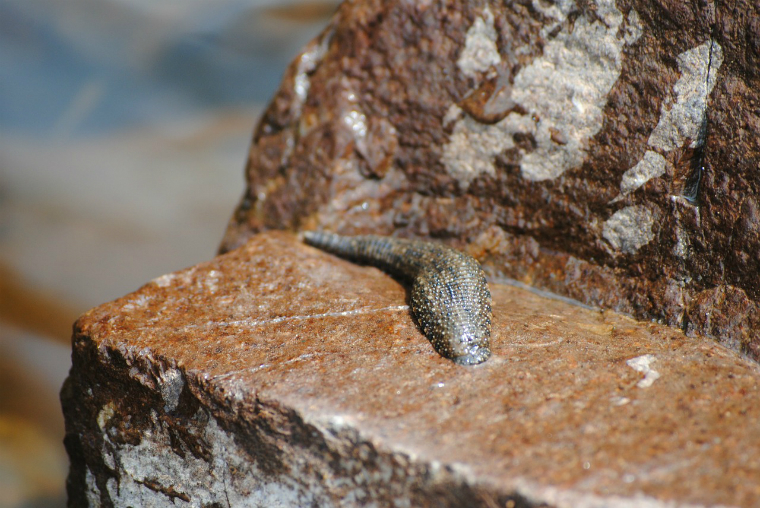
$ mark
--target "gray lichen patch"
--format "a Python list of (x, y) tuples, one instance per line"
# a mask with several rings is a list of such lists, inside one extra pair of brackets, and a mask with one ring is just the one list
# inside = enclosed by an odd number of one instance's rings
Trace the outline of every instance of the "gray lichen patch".
[[(617, 35), (625, 19), (612, 1), (597, 1), (597, 21), (592, 21), (584, 16), (577, 18), (572, 29), (563, 28), (556, 37), (546, 44), (543, 55), (521, 70), (515, 78), (513, 99), (538, 119), (534, 135), (537, 145), (535, 151), (525, 155), (520, 165), (522, 176), (528, 180), (537, 181), (557, 178), (569, 169), (580, 166), (584, 159), (587, 143), (602, 127), (603, 109), (607, 101), (607, 96), (620, 75), (622, 50), (627, 41)], [(560, 132), (566, 142), (561, 145), (553, 140), (553, 132)]]
[[(171, 430), (154, 411), (152, 415), (152, 426), (141, 433), (139, 443), (133, 444), (112, 440), (108, 432), (104, 432), (103, 459), (111, 468), (120, 472), (119, 480), (109, 479), (106, 484), (109, 498), (115, 507), (144, 506), (185, 506), (190, 507), (217, 506), (298, 506), (311, 501), (300, 496), (295, 485), (289, 485), (286, 479), (275, 482), (263, 480), (261, 473), (245, 451), (239, 447), (231, 435), (221, 429), (214, 418), (205, 413), (193, 419), (199, 426), (187, 430), (196, 433), (210, 448), (208, 461), (187, 452), (181, 455), (176, 452)], [(86, 480), (89, 506), (100, 506), (101, 492), (91, 473)]]
[(512, 113), (503, 120), (493, 125), (482, 124), (464, 113), (457, 105), (452, 105), (444, 119), (445, 123), (449, 123), (452, 119), (458, 117), (448, 143), (443, 148), (442, 161), (451, 175), (456, 178), (461, 188), (466, 189), (475, 178), (483, 174), (495, 175), (494, 157), (502, 152), (515, 146), (513, 135), (517, 133), (533, 133), (535, 128), (533, 121), (527, 116)]
[(173, 411), (177, 407), (182, 390), (185, 385), (184, 379), (182, 373), (177, 369), (173, 368), (169, 368), (158, 376), (157, 382), (159, 390), (165, 403), (164, 408), (165, 411)]
[(640, 161), (634, 166), (625, 172), (621, 181), (620, 188), (620, 195), (612, 201), (614, 202), (629, 194), (642, 186), (651, 179), (661, 176), (666, 173), (666, 168), (669, 163), (662, 155), (652, 150), (648, 150)]
[[(544, 14), (554, 19), (550, 26), (562, 27), (557, 35), (547, 41), (542, 55), (514, 75), (511, 100), (528, 114), (512, 113), (494, 125), (483, 125), (465, 114), (457, 120), (448, 144), (444, 146), (442, 161), (450, 174), (466, 189), (474, 178), (482, 174), (495, 174), (494, 157), (503, 151), (514, 147), (514, 133), (529, 134), (536, 142), (531, 152), (521, 148), (520, 170), (525, 179), (538, 181), (557, 178), (566, 171), (582, 164), (588, 142), (601, 128), (607, 96), (620, 75), (622, 50), (625, 45), (634, 43), (641, 34), (640, 20), (633, 9), (626, 19), (611, 0), (599, 0), (595, 21), (581, 15), (570, 28), (564, 23), (573, 5), (565, 2), (546, 10)], [(486, 49), (495, 41), (486, 15), (486, 20), (479, 18), (470, 30), (458, 65), (464, 74), (471, 77), (497, 63), (498, 54)], [(452, 115), (447, 113), (446, 120), (451, 121)]]
[[(722, 47), (716, 42), (709, 40), (704, 43), (678, 55), (677, 61), (681, 75), (673, 89), (674, 97), (669, 97), (662, 103), (660, 119), (648, 138), (648, 145), (661, 151), (666, 154), (688, 143), (693, 149), (705, 143), (703, 129), (707, 113), (707, 100), (716, 82), (718, 71), (723, 61)], [(620, 195), (611, 201), (614, 203), (637, 189), (653, 178), (663, 176), (670, 164), (663, 155), (653, 150), (647, 150), (644, 156), (639, 162), (624, 173), (620, 185)], [(679, 257), (685, 257), (687, 239), (681, 231), (676, 231), (678, 239), (674, 254)], [(602, 235), (614, 246), (619, 245), (609, 238), (617, 238), (608, 227)], [(616, 219), (613, 224), (620, 223)], [(613, 221), (614, 215), (608, 222)]]
[(641, 205), (627, 207), (618, 211), (604, 223), (602, 235), (616, 251), (620, 251), (625, 254), (633, 254), (655, 237), (652, 228), (654, 221), (654, 216), (649, 209)]
[(677, 62), (681, 75), (674, 87), (675, 98), (662, 103), (660, 120), (648, 139), (648, 145), (667, 151), (671, 151), (684, 145), (687, 140), (691, 141), (691, 147), (700, 146), (704, 141), (700, 135), (707, 110), (707, 100), (716, 82), (718, 71), (723, 61), (722, 47), (715, 41), (709, 40), (701, 45), (678, 55)]
[(466, 76), (472, 78), (477, 78), (479, 73), (484, 72), (497, 65), (502, 61), (496, 45), (497, 33), (494, 27), (494, 17), (487, 5), (483, 12), (483, 17), (478, 17), (468, 31), (466, 35), (465, 45), (457, 62), (460, 71)]

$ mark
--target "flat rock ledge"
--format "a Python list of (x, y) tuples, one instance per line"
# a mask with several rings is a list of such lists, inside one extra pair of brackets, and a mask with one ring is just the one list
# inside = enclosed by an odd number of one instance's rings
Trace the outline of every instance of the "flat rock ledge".
[(69, 506), (400, 506), (567, 507), (756, 506), (760, 503), (760, 375), (759, 367), (714, 342), (685, 336), (680, 331), (552, 299), (510, 285), (494, 284), (494, 357), (480, 367), (462, 367), (438, 356), (416, 327), (407, 308), (405, 288), (376, 269), (354, 265), (300, 244), (293, 235), (267, 232), (214, 260), (156, 279), (128, 296), (89, 311), (75, 323), (72, 370), (62, 392), (71, 467), (68, 483)]

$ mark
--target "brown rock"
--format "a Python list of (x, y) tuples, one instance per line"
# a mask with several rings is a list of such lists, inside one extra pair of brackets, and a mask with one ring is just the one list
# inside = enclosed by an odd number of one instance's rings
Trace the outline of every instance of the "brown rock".
[[(752, 506), (760, 504), (760, 369), (713, 342), (684, 336), (680, 331), (539, 296), (514, 286), (493, 284), (494, 309), (493, 358), (478, 367), (460, 367), (438, 356), (415, 326), (405, 305), (405, 289), (380, 271), (346, 262), (301, 244), (288, 234), (269, 233), (209, 262), (154, 280), (134, 293), (89, 311), (76, 323), (71, 374), (62, 392), (67, 428), (66, 445), (73, 464), (68, 483), (71, 506), (97, 505), (110, 506), (568, 506), (683, 506), (694, 503)], [(734, 295), (710, 296), (727, 303)]]
[[(757, 2), (594, 0), (587, 2), (409, 2), (376, 0), (344, 3), (325, 32), (294, 61), (254, 136), (248, 167), (248, 188), (229, 226), (221, 251), (230, 250), (262, 230), (326, 228), (345, 234), (374, 233), (440, 238), (476, 253), (493, 275), (506, 276), (594, 305), (711, 336), (760, 360), (760, 336), (747, 324), (760, 322), (760, 101), (760, 13)], [(721, 326), (709, 319), (708, 295), (735, 295), (721, 300)]]

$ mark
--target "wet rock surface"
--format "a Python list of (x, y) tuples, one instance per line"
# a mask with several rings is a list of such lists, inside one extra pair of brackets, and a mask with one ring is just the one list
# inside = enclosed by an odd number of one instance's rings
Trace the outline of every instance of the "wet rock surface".
[(370, 233), (436, 239), (471, 250), (494, 276), (505, 276), (600, 307), (666, 323), (693, 335), (703, 333), (759, 360), (760, 288), (760, 110), (756, 90), (760, 89), (760, 14), (756, 3), (607, 0), (584, 2), (345, 2), (329, 26), (293, 63), (255, 133), (247, 169), (248, 187), (228, 229), (221, 251), (241, 245), (256, 232), (271, 229), (326, 229), (345, 234)]
[(401, 285), (375, 268), (357, 266), (304, 245), (287, 233), (264, 233), (239, 248), (206, 263), (159, 278), (127, 296), (89, 311), (75, 324), (73, 367), (62, 393), (67, 430), (66, 446), (73, 464), (68, 481), (70, 505), (137, 506), (355, 506), (620, 506), (755, 505), (760, 503), (760, 428), (760, 368), (712, 341), (687, 337), (678, 330), (540, 296), (515, 286), (493, 284), (493, 357), (480, 366), (463, 368), (439, 356), (416, 327), (405, 304), (407, 293)]

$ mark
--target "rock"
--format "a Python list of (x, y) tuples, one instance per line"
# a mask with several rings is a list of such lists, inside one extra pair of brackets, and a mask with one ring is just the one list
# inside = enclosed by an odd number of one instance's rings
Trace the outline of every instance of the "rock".
[[(343, 234), (376, 233), (419, 238), (438, 238), (473, 252), (493, 276), (505, 276), (594, 305), (712, 337), (734, 349), (760, 360), (760, 335), (747, 324), (760, 322), (760, 137), (760, 8), (758, 3), (740, 0), (730, 6), (715, 2), (593, 0), (588, 2), (412, 2), (375, 0), (343, 3), (325, 32), (295, 59), (254, 135), (247, 171), (248, 186), (220, 249), (227, 252), (261, 230), (326, 228)], [(711, 322), (709, 301), (720, 300), (721, 324)]]
[[(676, 329), (541, 296), (515, 286), (493, 284), (493, 357), (479, 367), (461, 367), (439, 356), (416, 327), (407, 309), (405, 288), (375, 268), (358, 266), (303, 245), (287, 233), (262, 233), (241, 247), (208, 262), (156, 279), (133, 293), (87, 312), (75, 325), (72, 371), (62, 391), (71, 469), (68, 484), (69, 506), (373, 506), (650, 507), (712, 505), (750, 506), (760, 504), (760, 368), (712, 341), (687, 337)], [(727, 303), (733, 295), (711, 296)]]

